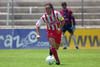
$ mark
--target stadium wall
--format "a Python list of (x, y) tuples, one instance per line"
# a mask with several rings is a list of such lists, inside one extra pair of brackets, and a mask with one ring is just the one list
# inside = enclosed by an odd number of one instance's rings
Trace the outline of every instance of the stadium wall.
[[(42, 29), (40, 32), (41, 38), (42, 39), (38, 41), (36, 38), (36, 29), (0, 29), (0, 49), (45, 49), (49, 48), (49, 44), (46, 37), (46, 29)], [(100, 49), (100, 28), (94, 29), (95, 28), (90, 29), (86, 29), (82, 28), (83, 29), (79, 28), (81, 29), (77, 29), (74, 34), (75, 34), (77, 41), (78, 46), (79, 44), (80, 49)], [(67, 31), (65, 34), (67, 38), (68, 45), (68, 49), (75, 49), (75, 46), (73, 40), (71, 38), (69, 33)], [(61, 48), (63, 47), (62, 45)]]
[(0, 36), (0, 49), (47, 49), (49, 46), (49, 44), (46, 37), (46, 31), (47, 30), (43, 29), (39, 32), (43, 32), (41, 34), (41, 39), (38, 41), (36, 37), (36, 29), (0, 29), (0, 33), (1, 31)]
[[(77, 41), (77, 43), (81, 49), (100, 49), (100, 29), (77, 29), (74, 34), (75, 34)], [(75, 49), (74, 41), (73, 40), (68, 32), (65, 33), (65, 34), (67, 38), (68, 45), (69, 47), (67, 48), (71, 49)]]
[[(35, 27), (33, 30), (33, 27), (29, 28), (23, 28), (25, 27), (21, 28), (12, 28), (12, 27), (8, 29), (8, 26), (6, 30), (6, 28), (4, 29), (1, 28), (0, 31), (0, 49), (47, 49), (49, 48), (49, 44), (46, 37), (46, 29), (44, 28), (41, 29), (43, 30), (40, 30), (41, 39), (38, 41), (36, 37), (36, 31)], [(77, 41), (78, 46), (79, 44), (80, 49), (100, 49), (100, 28), (79, 28), (77, 29), (76, 29), (75, 33), (74, 33), (76, 37)], [(67, 31), (65, 34), (67, 38), (68, 45), (68, 49), (75, 49), (75, 46), (73, 40), (71, 38), (69, 33)], [(59, 47), (62, 49), (63, 46)]]

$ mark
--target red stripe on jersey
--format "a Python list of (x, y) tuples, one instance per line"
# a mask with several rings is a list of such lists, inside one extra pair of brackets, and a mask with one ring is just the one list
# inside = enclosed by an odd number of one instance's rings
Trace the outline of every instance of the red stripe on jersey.
[(52, 27), (53, 26), (50, 26), (50, 30), (53, 30)]
[(53, 15), (55, 19), (55, 14), (53, 10)]
[(43, 21), (46, 23), (47, 23), (44, 19), (42, 16)]
[(47, 13), (46, 15), (45, 13), (45, 17), (48, 24), (48, 22)]
[[(57, 27), (59, 27), (59, 23), (58, 22), (59, 22), (58, 16), (57, 15), (58, 15), (58, 12), (54, 13), (54, 11), (53, 11), (53, 17), (50, 16), (49, 18), (47, 17), (47, 14), (45, 13), (46, 24), (47, 23), (47, 30), (49, 30), (49, 27), (50, 27), (50, 30), (53, 30), (52, 28), (52, 24), (54, 28), (54, 30), (57, 30), (56, 25), (55, 23), (57, 23)], [(48, 19), (50, 19), (51, 23), (48, 22)], [(55, 21), (53, 22), (53, 19), (52, 18), (54, 18)], [(56, 13), (56, 16), (55, 16)], [(49, 24), (49, 27), (48, 27)], [(56, 16), (57, 16), (57, 17)]]
[(57, 19), (53, 10), (53, 16), (56, 22), (57, 22)]
[(51, 16), (49, 17), (51, 22), (53, 21)]
[(58, 28), (60, 28), (60, 23), (61, 22), (57, 23)]
[(57, 30), (55, 23), (54, 25), (54, 29)]
[(48, 24), (51, 25), (56, 23), (58, 22), (53, 22), (51, 23)]
[(56, 13), (57, 17), (58, 22), (59, 21), (58, 16), (58, 12)]
[[(49, 22), (48, 21), (47, 14), (45, 12), (45, 16), (47, 23), (47, 31), (49, 29), (48, 24)], [(50, 27), (50, 29), (51, 29), (51, 28)]]

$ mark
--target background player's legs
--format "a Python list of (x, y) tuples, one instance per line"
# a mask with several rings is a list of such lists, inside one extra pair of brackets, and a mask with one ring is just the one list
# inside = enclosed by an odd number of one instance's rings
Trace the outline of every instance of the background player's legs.
[(51, 46), (50, 50), (51, 50), (56, 60), (56, 64), (58, 64), (59, 66), (60, 63), (57, 52), (56, 47), (55, 39), (53, 38), (48, 38), (49, 40), (49, 42)]
[(62, 43), (64, 47), (64, 49), (67, 49), (67, 45), (68, 47), (66, 40), (67, 42), (66, 37), (63, 32), (62, 34)]
[[(76, 36), (75, 38), (74, 33), (70, 26), (67, 26), (69, 27), (65, 29), (69, 31), (68, 32), (70, 33), (72, 39), (73, 39), (76, 49), (79, 49), (78, 45), (76, 41)], [(68, 45), (67, 41), (66, 43), (67, 39), (66, 41), (66, 36), (63, 37), (65, 45), (64, 43), (64, 49), (66, 49)]]
[(73, 39), (76, 49), (79, 49), (78, 45), (76, 41), (76, 37), (74, 36), (73, 32), (69, 33), (71, 34), (71, 38)]
[(63, 29), (62, 27), (62, 32), (61, 41), (63, 42), (60, 44), (64, 46), (64, 49), (68, 48), (66, 47), (68, 46), (66, 40), (67, 42), (66, 37), (65, 35), (64, 35), (67, 30), (68, 30), (68, 26), (66, 25), (64, 25)]

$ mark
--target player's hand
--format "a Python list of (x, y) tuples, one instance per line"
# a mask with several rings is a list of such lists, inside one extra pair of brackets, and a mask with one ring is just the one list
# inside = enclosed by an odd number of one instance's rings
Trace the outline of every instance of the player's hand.
[(76, 28), (74, 24), (72, 28), (73, 32), (74, 32)]
[(40, 35), (37, 35), (37, 39), (40, 40)]
[(59, 27), (58, 29), (58, 33), (60, 34), (61, 33), (61, 29)]

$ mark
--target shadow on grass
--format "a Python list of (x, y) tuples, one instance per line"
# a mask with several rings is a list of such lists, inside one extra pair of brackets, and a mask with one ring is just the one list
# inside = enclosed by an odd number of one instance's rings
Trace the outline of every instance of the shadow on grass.
[(68, 64), (61, 63), (60, 65), (56, 65), (55, 63), (55, 66), (62, 67), (68, 67)]

